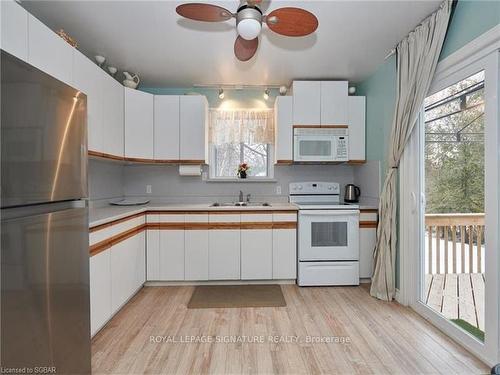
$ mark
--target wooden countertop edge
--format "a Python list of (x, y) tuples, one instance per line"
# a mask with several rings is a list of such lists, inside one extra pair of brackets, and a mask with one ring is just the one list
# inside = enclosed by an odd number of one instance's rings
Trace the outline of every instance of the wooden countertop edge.
[(297, 222), (249, 222), (247, 223), (145, 223), (94, 244), (89, 247), (89, 253), (91, 257), (96, 255), (127, 239), (148, 229), (157, 230), (211, 230), (234, 229), (240, 230), (261, 229), (297, 229)]
[(298, 210), (289, 209), (277, 210), (240, 210), (201, 211), (195, 210), (188, 211), (172, 210), (147, 210), (128, 215), (121, 218), (112, 220), (108, 222), (96, 225), (90, 226), (89, 231), (90, 233), (101, 230), (114, 225), (131, 220), (137, 217), (145, 216), (149, 214), (182, 215), (196, 215), (211, 214), (220, 215), (243, 214), (265, 214), (269, 215), (290, 214), (296, 214)]

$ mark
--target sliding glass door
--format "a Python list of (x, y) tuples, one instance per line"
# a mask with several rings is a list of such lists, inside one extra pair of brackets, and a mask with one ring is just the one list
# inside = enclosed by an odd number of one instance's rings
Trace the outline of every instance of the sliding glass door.
[(484, 246), (484, 161), (485, 157), (484, 134), (484, 69), (444, 88), (426, 98), (424, 105), (423, 141), (424, 185), (426, 204), (424, 210), (423, 272), (421, 301), (438, 313), (478, 339), (484, 342), (485, 266), (488, 254)]
[[(499, 85), (499, 52), (495, 51), (481, 57), (445, 70), (438, 71), (424, 105), (420, 119), (403, 161), (402, 186), (402, 216), (408, 216), (411, 220), (402, 219), (402, 245), (410, 248), (402, 250), (403, 256), (402, 271), (406, 272), (404, 286), (410, 285), (408, 301), (414, 309), (489, 364), (499, 361), (499, 289), (500, 175)], [(411, 275), (411, 265), (416, 263), (418, 270)], [(407, 198), (412, 204), (405, 204), (405, 194)]]

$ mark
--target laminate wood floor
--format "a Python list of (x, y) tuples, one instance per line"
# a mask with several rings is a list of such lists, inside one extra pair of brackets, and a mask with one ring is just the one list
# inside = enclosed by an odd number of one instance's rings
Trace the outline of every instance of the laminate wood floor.
[(287, 307), (248, 308), (186, 309), (194, 287), (144, 287), (92, 340), (92, 365), (94, 374), (241, 374), (268, 374), (272, 373), (289, 374), (474, 374), (489, 373), (486, 366), (411, 310), (398, 304), (379, 301), (370, 297), (366, 287), (336, 287), (300, 288), (294, 285), (282, 285)]

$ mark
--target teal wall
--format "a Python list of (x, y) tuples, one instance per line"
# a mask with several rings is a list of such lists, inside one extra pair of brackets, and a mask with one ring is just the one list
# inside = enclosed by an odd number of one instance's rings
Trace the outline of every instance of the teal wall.
[(232, 109), (237, 108), (273, 108), (276, 96), (279, 95), (278, 89), (270, 89), (269, 99), (265, 100), (263, 96), (264, 92), (264, 88), (227, 89), (224, 90), (224, 99), (218, 99), (218, 88), (142, 88), (141, 86), (140, 90), (159, 95), (182, 95), (189, 93), (195, 92), (206, 96), (209, 103), (210, 108)]
[(441, 54), (440, 59), (443, 59), (477, 37), (500, 23), (500, 0), (494, 0), (486, 1), (480, 0), (459, 0), (456, 7)]
[[(366, 124), (367, 128), (367, 160), (380, 160), (383, 176), (385, 176), (386, 160), (395, 102), (396, 88), (396, 58), (393, 56), (388, 59), (369, 77), (357, 85), (357, 94), (366, 96), (367, 116)], [(440, 59), (445, 58), (488, 30), (500, 24), (500, 1), (464, 0), (459, 0), (447, 33)], [(397, 261), (396, 266), (396, 284), (399, 288), (399, 265)], [(382, 184), (385, 177), (381, 177)]]

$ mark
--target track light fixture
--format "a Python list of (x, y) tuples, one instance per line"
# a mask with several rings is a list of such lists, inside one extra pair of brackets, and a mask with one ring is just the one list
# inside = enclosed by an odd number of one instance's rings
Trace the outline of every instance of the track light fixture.
[(224, 91), (221, 87), (218, 92), (218, 95), (219, 99), (224, 99)]
[(265, 100), (268, 100), (269, 98), (269, 90), (267, 87), (264, 91), (264, 92), (263, 96)]

